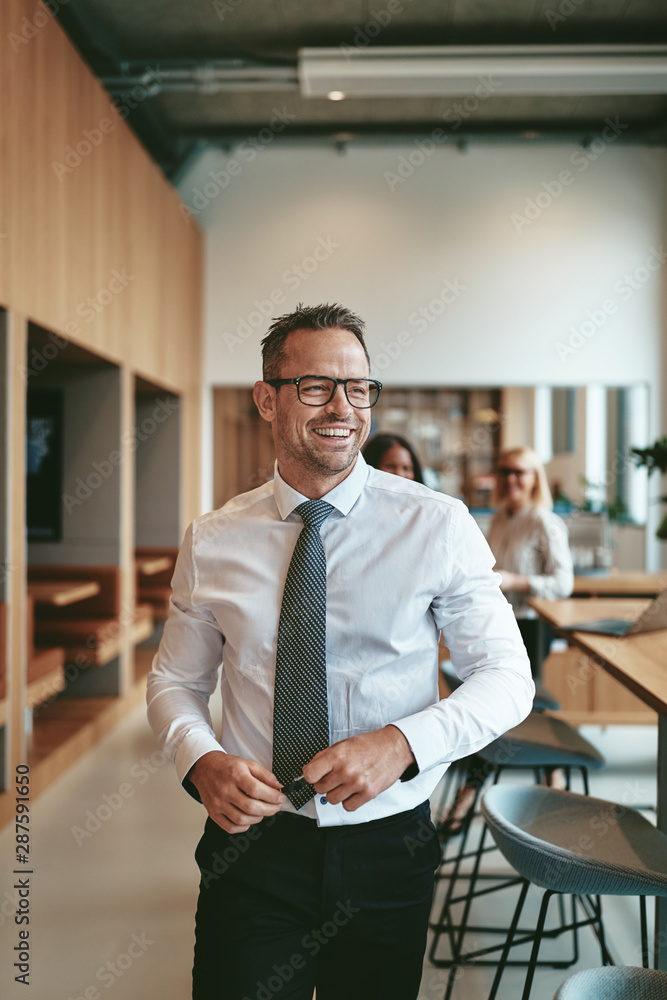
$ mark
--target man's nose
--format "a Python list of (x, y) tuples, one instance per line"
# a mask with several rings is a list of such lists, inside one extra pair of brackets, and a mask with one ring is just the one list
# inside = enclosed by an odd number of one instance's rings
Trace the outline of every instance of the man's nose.
[(339, 383), (336, 387), (334, 395), (325, 408), (330, 412), (338, 415), (351, 413), (353, 409), (347, 398), (344, 385)]

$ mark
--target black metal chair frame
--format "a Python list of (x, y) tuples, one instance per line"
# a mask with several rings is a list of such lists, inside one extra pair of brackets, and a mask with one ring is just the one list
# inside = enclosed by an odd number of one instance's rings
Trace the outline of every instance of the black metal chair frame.
[[(435, 932), (429, 951), (429, 961), (436, 968), (459, 967), (465, 933), (505, 934), (504, 930), (497, 927), (469, 924), (468, 919), (473, 900), (521, 883), (523, 879), (517, 874), (499, 874), (479, 872), (483, 855), (499, 850), (495, 844), (485, 845), (488, 830), (484, 822), (479, 841), (474, 850), (466, 850), (473, 819), (483, 817), (476, 808), (481, 792), (481, 787), (477, 791), (474, 802), (463, 828), (460, 848), (456, 855), (448, 860), (444, 855), (436, 875), (436, 881), (448, 877), (449, 883), (438, 919), (430, 924), (430, 929)], [(548, 768), (520, 768), (515, 765), (495, 765), (491, 785), (496, 785), (505, 770), (533, 770), (538, 784), (542, 774)], [(589, 793), (587, 767), (577, 764), (564, 767), (567, 789), (570, 790), (571, 772), (577, 769), (581, 774), (585, 794)], [(447, 934), (452, 957), (437, 959), (436, 954), (441, 937)], [(559, 905), (560, 913), (560, 925), (557, 930), (545, 932), (545, 936), (556, 936), (563, 932), (565, 917), (562, 898)], [(464, 902), (464, 911), (459, 923), (454, 922), (451, 916), (452, 906)], [(470, 953), (466, 958), (465, 964), (496, 966), (500, 958), (472, 962)], [(571, 961), (545, 961), (538, 964), (558, 968), (568, 968), (575, 959)], [(504, 944), (500, 943), (476, 953), (489, 955), (502, 952)], [(461, 895), (453, 895), (458, 882), (468, 882), (468, 890)], [(461, 872), (461, 864), (470, 858), (474, 859), (472, 872)], [(505, 961), (511, 966), (528, 966), (528, 961)], [(465, 778), (465, 772), (459, 769), (459, 779), (454, 796)], [(485, 888), (476, 888), (480, 881), (493, 883)], [(451, 785), (451, 780), (445, 787), (441, 804)], [(442, 870), (446, 865), (454, 865), (449, 874)], [(576, 937), (572, 948), (577, 955)]]

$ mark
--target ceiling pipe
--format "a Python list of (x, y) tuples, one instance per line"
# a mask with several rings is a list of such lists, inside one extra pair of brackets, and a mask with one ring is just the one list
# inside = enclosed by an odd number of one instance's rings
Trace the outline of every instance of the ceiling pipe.
[(214, 93), (226, 90), (287, 90), (298, 91), (299, 85), (296, 66), (266, 64), (237, 59), (196, 62), (190, 61), (157, 62), (154, 66), (148, 60), (137, 65), (136, 61), (125, 65), (122, 74), (104, 75), (100, 79), (110, 93), (116, 94), (136, 86), (143, 87), (149, 91), (150, 96), (156, 96), (164, 91), (182, 92)]

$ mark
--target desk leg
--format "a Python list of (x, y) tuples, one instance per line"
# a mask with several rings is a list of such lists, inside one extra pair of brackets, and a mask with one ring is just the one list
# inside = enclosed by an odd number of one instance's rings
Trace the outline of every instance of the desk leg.
[[(658, 762), (657, 823), (658, 829), (667, 834), (667, 717), (658, 715)], [(655, 944), (656, 968), (667, 971), (667, 897), (656, 897)]]

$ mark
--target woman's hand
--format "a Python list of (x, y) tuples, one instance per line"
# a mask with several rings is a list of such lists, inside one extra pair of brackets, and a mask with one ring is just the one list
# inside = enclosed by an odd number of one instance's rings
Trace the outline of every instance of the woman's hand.
[(502, 570), (496, 570), (500, 573), (501, 579), (500, 589), (504, 592), (510, 591), (521, 592), (526, 592), (530, 591), (530, 583), (527, 577), (508, 571)]

